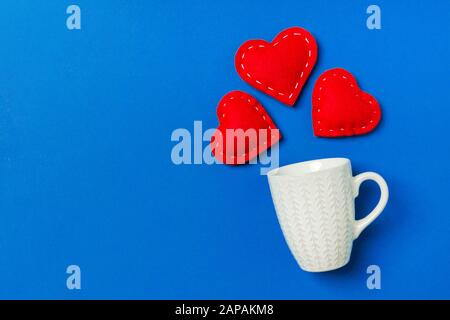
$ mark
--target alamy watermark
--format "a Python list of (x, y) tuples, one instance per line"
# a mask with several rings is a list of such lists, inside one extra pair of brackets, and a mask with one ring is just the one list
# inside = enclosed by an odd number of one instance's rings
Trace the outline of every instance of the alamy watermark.
[(375, 290), (373, 289), (380, 290), (381, 288), (381, 268), (377, 265), (371, 265), (367, 267), (366, 273), (370, 275), (367, 279), (366, 284), (368, 289), (371, 290)]
[(370, 5), (367, 7), (366, 14), (370, 14), (366, 21), (366, 25), (369, 30), (377, 30), (381, 29), (381, 10), (379, 6), (377, 5)]
[(67, 7), (66, 12), (66, 13), (70, 15), (68, 16), (66, 22), (66, 26), (68, 30), (80, 30), (81, 28), (81, 10), (79, 6), (77, 5), (71, 5)]
[(261, 164), (260, 174), (265, 175), (269, 171), (279, 166), (279, 148), (278, 143), (274, 143), (269, 149), (268, 146), (271, 139), (279, 140), (279, 131), (275, 129), (270, 130), (264, 129), (249, 129), (245, 130), (239, 129), (226, 129), (225, 134), (215, 128), (203, 130), (202, 121), (194, 121), (192, 130), (185, 128), (180, 128), (173, 130), (171, 137), (171, 141), (175, 143), (171, 151), (171, 161), (177, 165), (189, 165), (193, 164), (197, 165), (204, 164), (209, 165), (226, 163), (227, 164)]
[(81, 290), (81, 270), (79, 266), (77, 265), (69, 265), (66, 269), (66, 273), (70, 275), (66, 278), (66, 285), (67, 289), (72, 290)]

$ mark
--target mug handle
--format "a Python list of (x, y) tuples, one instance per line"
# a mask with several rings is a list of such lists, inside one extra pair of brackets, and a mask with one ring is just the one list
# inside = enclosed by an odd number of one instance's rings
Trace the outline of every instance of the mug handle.
[(385, 207), (389, 197), (389, 192), (387, 184), (385, 180), (378, 174), (374, 172), (366, 172), (353, 177), (353, 183), (354, 197), (356, 198), (359, 194), (360, 185), (367, 180), (371, 180), (375, 181), (378, 185), (380, 189), (381, 193), (379, 202), (376, 206), (367, 216), (362, 219), (355, 221), (354, 228), (354, 239), (357, 239), (361, 232), (379, 216)]

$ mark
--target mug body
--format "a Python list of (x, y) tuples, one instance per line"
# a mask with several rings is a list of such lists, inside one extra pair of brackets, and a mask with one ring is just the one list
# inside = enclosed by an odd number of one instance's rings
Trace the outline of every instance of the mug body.
[(268, 173), (269, 184), (277, 215), (282, 231), (289, 247), (297, 262), (303, 270), (313, 272), (329, 271), (342, 267), (349, 262), (353, 240), (353, 227), (355, 219), (354, 202), (354, 195), (350, 160), (343, 158), (331, 158), (298, 163), (274, 169)]

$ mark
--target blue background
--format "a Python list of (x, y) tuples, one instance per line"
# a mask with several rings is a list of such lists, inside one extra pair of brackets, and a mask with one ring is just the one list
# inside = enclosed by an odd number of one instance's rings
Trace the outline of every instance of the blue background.
[[(158, 298), (353, 299), (408, 298), (450, 298), (450, 212), (448, 208), (450, 175), (449, 122), (449, 39), (450, 3), (446, 1), (376, 1), (382, 12), (382, 30), (367, 30), (366, 23), (368, 1), (185, 1), (75, 1), (82, 9), (82, 31), (69, 31), (66, 27), (66, 8), (73, 2), (57, 0), (42, 1), (2, 0), (0, 7), (0, 264), (0, 298)], [(222, 95), (233, 89), (245, 90), (260, 100), (285, 135), (280, 145), (280, 165), (316, 158), (340, 156), (351, 158), (355, 174), (369, 170), (381, 173), (390, 185), (391, 197), (385, 212), (356, 240), (350, 264), (337, 272), (312, 274), (301, 271), (288, 250), (277, 221), (265, 176), (260, 176), (260, 165), (229, 167), (221, 165), (174, 165), (171, 160), (171, 132), (178, 127), (193, 130), (193, 120), (202, 120), (205, 129), (217, 127), (215, 109)], [(295, 108), (286, 107), (245, 84), (234, 71), (234, 53), (245, 40), (259, 38), (270, 40), (281, 30), (296, 25), (309, 29), (319, 43), (319, 60)], [(382, 106), (383, 120), (371, 135), (345, 139), (321, 139), (313, 136), (311, 121), (311, 90), (320, 73), (332, 67), (343, 67), (354, 73), (361, 87), (375, 96)], [(377, 187), (367, 182), (357, 203), (358, 218), (370, 211), (379, 196)], [(66, 289), (66, 266), (77, 263), (82, 269), (82, 291)], [(370, 291), (366, 286), (366, 268), (375, 263), (382, 269), (382, 289)]]

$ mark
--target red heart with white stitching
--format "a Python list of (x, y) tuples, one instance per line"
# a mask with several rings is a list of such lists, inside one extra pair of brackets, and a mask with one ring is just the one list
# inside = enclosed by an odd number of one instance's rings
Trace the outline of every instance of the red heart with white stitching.
[(290, 106), (294, 105), (300, 93), (316, 62), (317, 56), (317, 45), (313, 36), (305, 29), (298, 27), (291, 27), (278, 34), (271, 43), (263, 40), (250, 40), (244, 43), (238, 50), (235, 57), (235, 66), (238, 73), (243, 80), (272, 97)]
[(241, 91), (232, 91), (225, 95), (221, 100), (217, 108), (217, 115), (219, 119), (219, 126), (215, 132), (211, 140), (211, 150), (214, 156), (222, 163), (236, 165), (248, 162), (280, 140), (281, 136), (278, 129), (262, 105), (253, 96)]
[(314, 135), (322, 137), (334, 137), (360, 135), (368, 133), (374, 129), (380, 121), (381, 117), (381, 109), (377, 101), (374, 97), (360, 89), (353, 75), (344, 69), (337, 68), (326, 71), (319, 77), (314, 86), (312, 98), (312, 112)]

